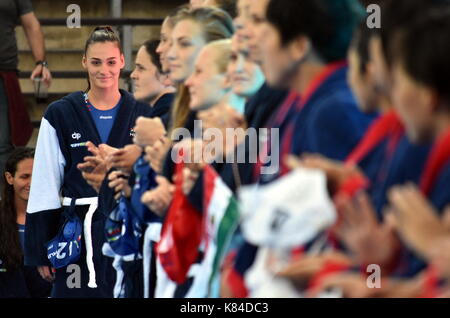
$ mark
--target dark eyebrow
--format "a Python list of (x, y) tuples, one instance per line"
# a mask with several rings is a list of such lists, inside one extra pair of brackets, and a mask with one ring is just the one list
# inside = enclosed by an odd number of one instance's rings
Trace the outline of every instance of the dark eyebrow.
[[(93, 57), (89, 58), (92, 60), (96, 60), (101, 61), (101, 59), (99, 58)], [(118, 58), (116, 57), (111, 57), (107, 58), (107, 60), (113, 60)]]
[(143, 65), (139, 63), (135, 63), (135, 65), (143, 68), (145, 67)]

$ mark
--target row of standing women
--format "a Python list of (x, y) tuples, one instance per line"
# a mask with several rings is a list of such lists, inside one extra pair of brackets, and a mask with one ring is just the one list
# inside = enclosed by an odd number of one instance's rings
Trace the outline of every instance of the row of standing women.
[[(383, 26), (379, 30), (366, 27), (364, 11), (357, 1), (238, 0), (235, 23), (225, 11), (203, 4), (198, 8), (182, 8), (164, 20), (159, 47), (146, 45), (139, 50), (132, 78), (136, 84), (135, 99), (117, 86), (120, 70), (124, 65), (119, 41), (109, 26), (95, 29), (86, 43), (83, 64), (90, 78), (87, 92), (76, 92), (50, 105), (44, 115), (38, 140), (26, 220), (24, 264), (37, 267), (42, 277), (52, 283), (52, 297), (284, 297), (325, 296), (330, 289), (345, 297), (436, 296), (447, 292), (448, 256), (444, 251), (449, 239), (446, 224), (438, 215), (448, 206), (448, 160), (449, 99), (447, 86), (450, 25), (448, 1), (382, 1)], [(366, 284), (369, 265), (378, 266), (383, 283), (375, 289)], [(226, 136), (227, 129), (234, 128), (233, 141), (206, 139), (209, 127)], [(246, 161), (229, 160), (240, 150)], [(171, 93), (175, 92), (174, 103), (168, 111)], [(256, 152), (256, 162), (247, 159)], [(155, 62), (154, 52), (158, 52), (160, 60)], [(149, 86), (159, 88), (147, 94)]]

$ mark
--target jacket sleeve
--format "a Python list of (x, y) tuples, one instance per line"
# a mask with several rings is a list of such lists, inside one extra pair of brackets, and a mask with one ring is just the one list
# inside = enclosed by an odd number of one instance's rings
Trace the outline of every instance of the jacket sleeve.
[(33, 169), (33, 174), (27, 211), (27, 215), (25, 233), (25, 265), (36, 266), (49, 265), (46, 250), (46, 243), (57, 234), (61, 211), (60, 192), (64, 177), (64, 169), (66, 162), (61, 150), (56, 130), (46, 118), (43, 118), (41, 123), (36, 150)]

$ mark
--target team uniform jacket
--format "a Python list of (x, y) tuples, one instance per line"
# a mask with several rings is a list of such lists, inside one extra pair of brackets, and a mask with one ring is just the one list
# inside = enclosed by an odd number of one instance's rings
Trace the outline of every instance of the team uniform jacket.
[[(320, 154), (334, 160), (344, 160), (358, 143), (375, 116), (361, 113), (357, 107), (356, 103), (347, 83), (347, 68), (345, 63), (337, 62), (327, 66), (325, 70), (313, 80), (302, 96), (300, 96), (300, 102), (293, 115), (285, 116), (284, 121), (275, 124), (280, 130), (281, 149), (280, 168), (275, 174), (262, 176), (258, 176), (256, 182), (263, 183), (271, 182), (285, 173), (283, 166), (283, 155), (291, 153), (300, 157), (303, 153)], [(253, 263), (258, 247), (245, 242), (237, 252), (234, 267), (229, 276), (228, 280), (235, 296), (240, 297), (247, 297), (247, 291), (242, 278)]]
[[(97, 193), (86, 182), (77, 168), (78, 164), (84, 162), (84, 157), (91, 155), (85, 145), (88, 140), (97, 145), (101, 144), (100, 136), (87, 106), (83, 92), (75, 92), (49, 105), (42, 120), (37, 145), (33, 171), (33, 176), (27, 213), (27, 221), (25, 235), (25, 264), (32, 266), (50, 266), (47, 256), (47, 250), (46, 243), (56, 236), (64, 222), (63, 209), (60, 197), (74, 199), (97, 197)], [(80, 258), (77, 262), (81, 269), (81, 288), (67, 288), (66, 277), (72, 273), (63, 268), (56, 271), (56, 277), (52, 293), (52, 297), (112, 297), (111, 279), (113, 270), (109, 260), (101, 254), (101, 247), (104, 241), (104, 236), (103, 232), (105, 215), (101, 213), (94, 213), (92, 221), (92, 235), (93, 259), (97, 275), (98, 288), (87, 288), (88, 275), (86, 266), (84, 240)], [(139, 103), (127, 92), (120, 90), (122, 98), (107, 144), (113, 147), (121, 148), (132, 143), (134, 133), (133, 129), (136, 119), (140, 116), (150, 117), (152, 110), (148, 105)], [(88, 206), (76, 206), (76, 213), (83, 222)]]

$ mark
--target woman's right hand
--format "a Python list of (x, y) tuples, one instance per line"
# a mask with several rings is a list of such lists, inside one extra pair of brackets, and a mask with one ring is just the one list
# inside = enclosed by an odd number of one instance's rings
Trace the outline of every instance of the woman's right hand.
[(37, 269), (41, 277), (45, 280), (51, 283), (55, 280), (53, 272), (54, 272), (54, 269), (48, 266), (38, 266)]
[(136, 121), (136, 125), (134, 128), (135, 135), (134, 138), (134, 143), (139, 146), (144, 147), (149, 146), (153, 146), (155, 142), (161, 139), (166, 133), (164, 126), (160, 118), (151, 118), (139, 117)]
[(150, 165), (155, 172), (161, 173), (163, 166), (163, 161), (170, 148), (171, 144), (170, 140), (164, 137), (159, 140), (155, 142), (152, 146), (147, 146), (145, 149), (146, 154), (145, 159)]
[(101, 186), (106, 175), (108, 170), (107, 168), (106, 161), (102, 159), (98, 156), (94, 157), (93, 156), (89, 156), (84, 158), (84, 162), (77, 165), (77, 167), (81, 172), (82, 176), (90, 186), (92, 186), (97, 193), (99, 193)]

